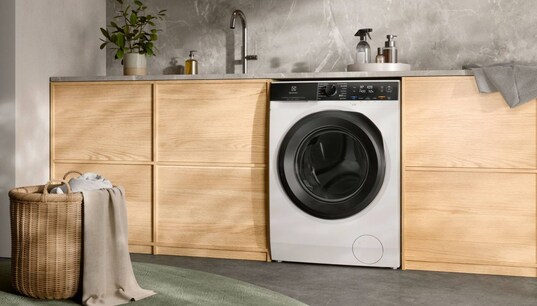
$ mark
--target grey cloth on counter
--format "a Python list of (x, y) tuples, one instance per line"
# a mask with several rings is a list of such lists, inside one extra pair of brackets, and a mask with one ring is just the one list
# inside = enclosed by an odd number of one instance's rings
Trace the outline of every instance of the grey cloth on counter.
[(82, 301), (84, 305), (119, 305), (145, 298), (157, 294), (153, 291), (142, 289), (137, 283), (133, 271), (128, 248), (127, 214), (123, 187), (112, 188), (87, 191), (83, 191), (84, 201), (84, 238), (82, 294)]
[[(72, 192), (80, 192), (84, 191), (95, 190), (103, 188), (112, 188), (113, 186), (111, 182), (100, 175), (96, 173), (88, 172), (83, 174), (78, 177), (72, 178), (68, 182), (71, 188)], [(67, 187), (64, 185), (57, 187), (53, 188), (50, 193), (63, 194), (67, 192)]]
[(479, 91), (483, 93), (487, 93), (499, 91), (501, 93), (509, 107), (512, 108), (537, 98), (537, 66), (533, 66), (513, 64), (500, 64), (476, 68), (472, 68)]

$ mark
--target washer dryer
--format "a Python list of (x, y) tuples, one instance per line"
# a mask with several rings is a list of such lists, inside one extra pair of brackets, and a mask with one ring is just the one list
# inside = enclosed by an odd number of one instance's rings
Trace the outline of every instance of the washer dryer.
[(346, 81), (307, 81), (275, 82), (271, 83), (269, 164), (270, 214), (270, 243), (272, 260), (285, 261), (398, 268), (400, 263), (400, 80), (350, 80)]

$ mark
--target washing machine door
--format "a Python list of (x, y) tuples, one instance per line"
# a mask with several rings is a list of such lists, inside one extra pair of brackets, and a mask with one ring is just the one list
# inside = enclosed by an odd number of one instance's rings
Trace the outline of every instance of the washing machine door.
[(323, 111), (306, 116), (298, 121), (288, 132), (285, 136), (280, 147), (278, 157), (278, 171), (281, 182), (287, 194), (296, 206), (312, 216), (325, 219), (337, 219), (346, 218), (358, 213), (367, 207), (374, 199), (378, 193), (384, 180), (386, 166), (382, 135), (373, 122), (363, 114), (355, 112), (337, 111)]

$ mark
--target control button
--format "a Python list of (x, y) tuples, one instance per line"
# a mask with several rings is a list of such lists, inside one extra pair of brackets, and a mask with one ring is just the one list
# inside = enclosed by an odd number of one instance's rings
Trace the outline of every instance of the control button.
[(324, 91), (327, 96), (334, 96), (337, 92), (337, 86), (333, 84), (327, 84)]
[(393, 91), (393, 87), (391, 86), (386, 86), (386, 89), (385, 89), (387, 93), (392, 93)]
[(352, 101), (353, 100), (357, 100), (358, 97), (356, 96), (351, 96)]

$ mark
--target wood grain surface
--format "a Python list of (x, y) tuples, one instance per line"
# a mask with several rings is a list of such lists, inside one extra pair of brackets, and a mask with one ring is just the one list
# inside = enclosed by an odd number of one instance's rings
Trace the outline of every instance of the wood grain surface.
[(57, 178), (61, 178), (67, 171), (74, 170), (81, 172), (93, 172), (101, 174), (115, 185), (124, 187), (126, 196), (128, 220), (129, 238), (129, 243), (148, 243), (152, 242), (152, 213), (151, 193), (152, 189), (151, 166), (147, 165), (121, 165), (99, 164), (73, 164), (55, 163), (53, 177)]
[(535, 169), (537, 165), (537, 103), (533, 102), (511, 109), (507, 105), (499, 93), (487, 94), (479, 94), (473, 75), (466, 77), (444, 77), (404, 78), (402, 106), (404, 110), (403, 131), (404, 153), (406, 157), (406, 167), (471, 167), (494, 168), (524, 168)]
[(217, 83), (207, 83), (193, 82), (167, 83), (158, 85), (158, 160), (160, 161), (263, 164), (265, 160), (267, 117), (267, 86), (265, 81), (252, 82), (228, 81)]
[(159, 200), (158, 215), (158, 236), (157, 243), (174, 244), (187, 244), (205, 249), (215, 248), (228, 250), (241, 249), (257, 250), (266, 253), (267, 246), (265, 182), (265, 170), (256, 168), (180, 167), (173, 167), (159, 167), (158, 172), (159, 187), (158, 196)]
[(57, 160), (111, 160), (118, 161), (125, 160), (148, 161), (152, 160), (152, 88), (150, 84), (136, 84), (130, 83), (121, 85), (115, 84), (91, 84), (71, 85), (53, 84), (52, 89), (52, 109), (53, 127), (52, 136), (53, 158)]
[(404, 239), (404, 261), (418, 261), (497, 265), (509, 265), (535, 267), (537, 263), (537, 251), (536, 174), (530, 174), (446, 172), (405, 171), (405, 201), (403, 233)]

